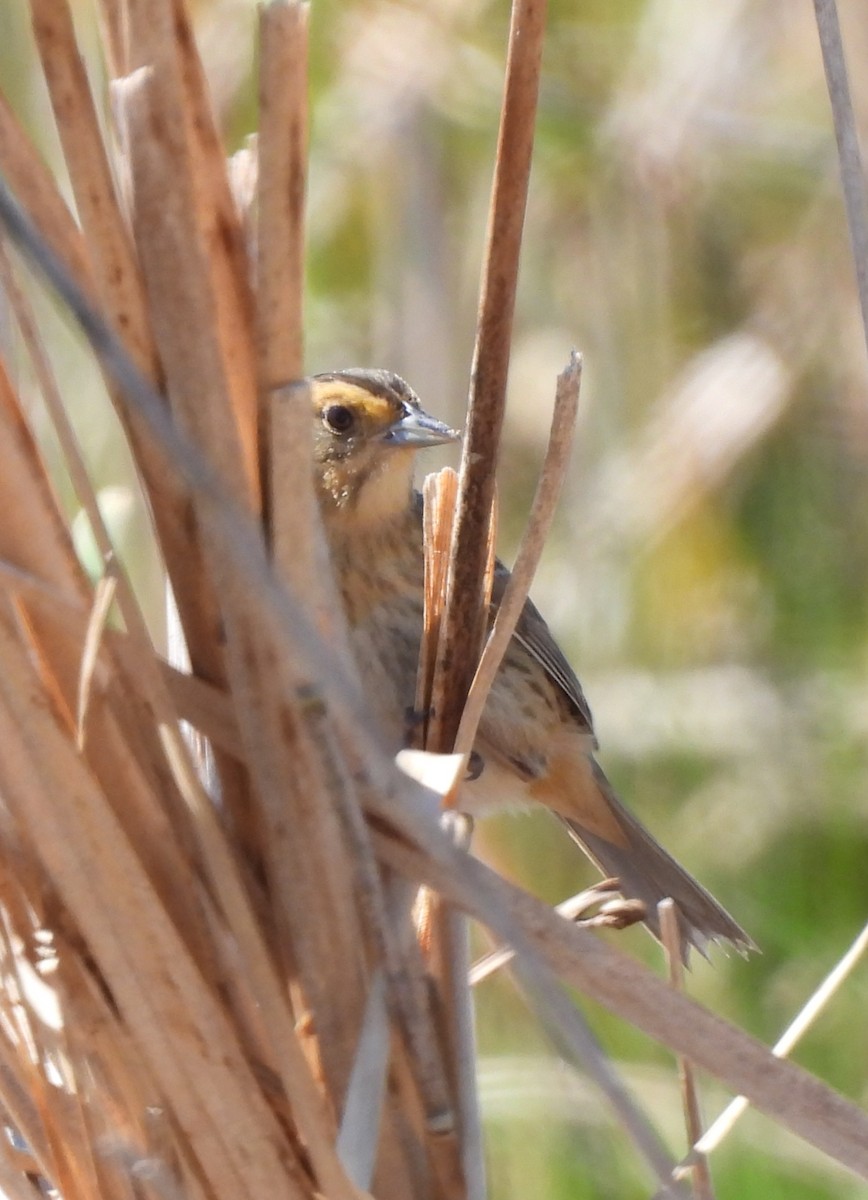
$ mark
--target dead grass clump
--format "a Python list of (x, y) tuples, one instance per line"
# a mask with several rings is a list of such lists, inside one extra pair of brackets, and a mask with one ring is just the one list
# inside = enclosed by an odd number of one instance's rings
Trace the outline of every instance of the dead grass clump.
[[(675, 1164), (598, 1049), (560, 983), (572, 985), (716, 1075), (785, 1125), (868, 1178), (868, 1121), (859, 1110), (474, 860), (439, 827), (439, 793), (449, 794), (464, 759), (421, 758), (422, 787), (382, 755), (349, 655), (332, 589), (309, 476), (307, 389), (303, 381), (301, 276), (305, 163), (306, 5), (275, 0), (261, 11), (259, 143), (229, 172), (183, 0), (105, 0), (101, 7), (113, 113), (98, 115), (78, 53), (67, 0), (30, 0), (33, 23), (75, 198), (75, 218), (6, 103), (0, 103), (0, 219), (10, 242), (70, 308), (102, 366), (142, 481), (190, 666), (182, 672), (158, 654), (105, 526), (67, 414), (75, 399), (55, 377), (5, 251), (2, 278), (103, 563), (99, 579), (86, 577), (10, 370), (0, 364), (0, 1097), (5, 1127), (0, 1187), (17, 1200), (45, 1180), (64, 1197), (314, 1197), (482, 1197), (484, 1185), (462, 911), (507, 945), (520, 986), (565, 1055), (578, 1056), (602, 1086), (660, 1188), (673, 1195)], [(429, 749), (466, 751), (505, 628), (498, 626), (466, 708), (478, 655), (496, 459), (538, 75), (544, 8), (534, 0), (516, 0), (465, 459), (457, 495), (455, 539), (446, 520), (430, 537), (450, 559), (433, 599), (425, 661), (441, 724), (427, 733)], [(552, 450), (516, 588), (528, 587), (578, 398), (578, 359), (561, 378)], [(435, 896), (433, 917), (419, 938), (411, 913), (420, 884)]]

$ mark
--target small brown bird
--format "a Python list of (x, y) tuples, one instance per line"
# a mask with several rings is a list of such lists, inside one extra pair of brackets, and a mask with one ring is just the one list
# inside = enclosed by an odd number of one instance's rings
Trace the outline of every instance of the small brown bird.
[[(413, 489), (413, 466), (417, 450), (457, 440), (458, 434), (424, 412), (417, 396), (401, 378), (385, 370), (352, 369), (315, 376), (313, 380), (315, 471), (325, 529), (361, 675), (367, 694), (396, 750), (403, 745), (413, 704), (423, 619), (423, 541), (421, 496)], [(488, 699), (475, 746), (483, 766), (478, 778), (464, 785), (460, 800), (471, 814), (538, 803), (556, 813), (604, 875), (617, 876), (624, 895), (645, 902), (648, 927), (657, 932), (657, 903), (668, 896), (677, 901), (684, 941), (702, 949), (708, 940), (726, 940), (745, 950), (753, 943), (733, 919), (654, 839), (622, 805), (592, 754), (596, 747), (590, 711), (578, 681), (536, 608), (528, 601)], [(492, 605), (495, 609), (508, 577), (508, 570), (498, 563)]]

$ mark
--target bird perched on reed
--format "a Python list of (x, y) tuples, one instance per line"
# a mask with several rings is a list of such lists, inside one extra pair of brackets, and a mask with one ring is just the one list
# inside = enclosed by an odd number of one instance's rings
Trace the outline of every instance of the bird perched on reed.
[[(313, 381), (315, 479), (333, 564), (366, 693), (396, 751), (405, 743), (408, 712), (412, 711), (423, 622), (424, 558), (421, 496), (413, 489), (413, 462), (420, 449), (457, 440), (459, 435), (424, 411), (417, 396), (401, 378), (384, 370), (353, 369), (316, 376)], [(657, 932), (657, 903), (669, 896), (678, 904), (684, 946), (724, 939), (745, 950), (753, 944), (736, 922), (657, 842), (619, 800), (593, 755), (596, 745), (590, 711), (578, 681), (536, 608), (528, 601), (489, 696), (480, 724), (475, 749), (483, 763), (477, 779), (462, 786), (461, 803), (470, 813), (541, 804), (562, 818), (575, 838), (604, 874), (618, 877), (623, 895), (645, 902), (648, 927)], [(509, 572), (498, 564), (492, 603), (495, 608)]]

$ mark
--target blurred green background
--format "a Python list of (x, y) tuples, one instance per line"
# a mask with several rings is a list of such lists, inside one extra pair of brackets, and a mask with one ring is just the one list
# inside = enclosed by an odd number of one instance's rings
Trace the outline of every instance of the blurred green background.
[[(534, 596), (579, 670), (594, 711), (606, 772), (660, 838), (728, 907), (763, 950), (747, 962), (718, 953), (694, 966), (689, 992), (745, 1029), (771, 1042), (859, 930), (868, 910), (868, 608), (868, 417), (866, 363), (820, 55), (810, 0), (556, 0), (551, 4), (535, 159), (526, 226), (501, 477), (501, 551), (508, 559), (522, 529), (547, 433), (555, 378), (574, 346), (585, 354), (581, 417), (572, 471)], [(508, 23), (506, 0), (316, 0), (312, 14), (312, 141), (309, 195), (308, 364), (311, 368), (388, 364), (408, 378), (433, 412), (459, 422), (465, 402)], [(654, 1188), (590, 1083), (556, 1058), (506, 977), (479, 988), (479, 1037), (492, 1199), (646, 1197)], [(41, 305), (89, 456), (137, 581), (160, 625), (160, 585), (128, 461), (100, 385), (62, 320), (46, 300)], [(711, 1163), (719, 1198), (813, 1200), (866, 1194), (836, 1167), (759, 1116), (748, 1114)], [(202, 49), (231, 151), (255, 128), (254, 5), (237, 0), (196, 5)], [(554, 823), (535, 815), (492, 820), (479, 831), (478, 850), (508, 875), (554, 902), (576, 892), (594, 875)], [(794, 1057), (859, 1103), (866, 1100), (866, 970), (859, 969)], [(678, 1156), (684, 1139), (672, 1056), (599, 1011), (589, 1011), (593, 1024)], [(0, 82), (50, 158), (57, 160), (56, 138), (34, 61), (23, 0), (6, 0), (0, 13)], [(860, 122), (868, 123), (868, 23), (864, 5), (843, 0), (841, 13)], [(104, 91), (89, 3), (79, 5), (81, 32), (97, 88)], [(662, 970), (660, 953), (640, 930), (617, 940)], [(711, 1081), (704, 1089), (705, 1116), (712, 1118), (727, 1099)]]

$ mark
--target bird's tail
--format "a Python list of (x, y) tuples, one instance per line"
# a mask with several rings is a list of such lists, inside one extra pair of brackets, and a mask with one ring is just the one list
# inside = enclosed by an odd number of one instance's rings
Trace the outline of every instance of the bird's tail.
[(615, 844), (570, 816), (563, 818), (573, 837), (606, 876), (617, 876), (624, 897), (640, 899), (647, 908), (646, 923), (655, 935), (659, 937), (658, 903), (668, 897), (676, 902), (682, 934), (682, 956), (685, 960), (691, 943), (703, 954), (709, 941), (728, 941), (742, 953), (755, 948), (753, 941), (714, 898), (662, 848), (645, 828), (621, 803), (599, 765), (591, 759), (594, 780), (607, 808), (623, 831), (623, 844)]

